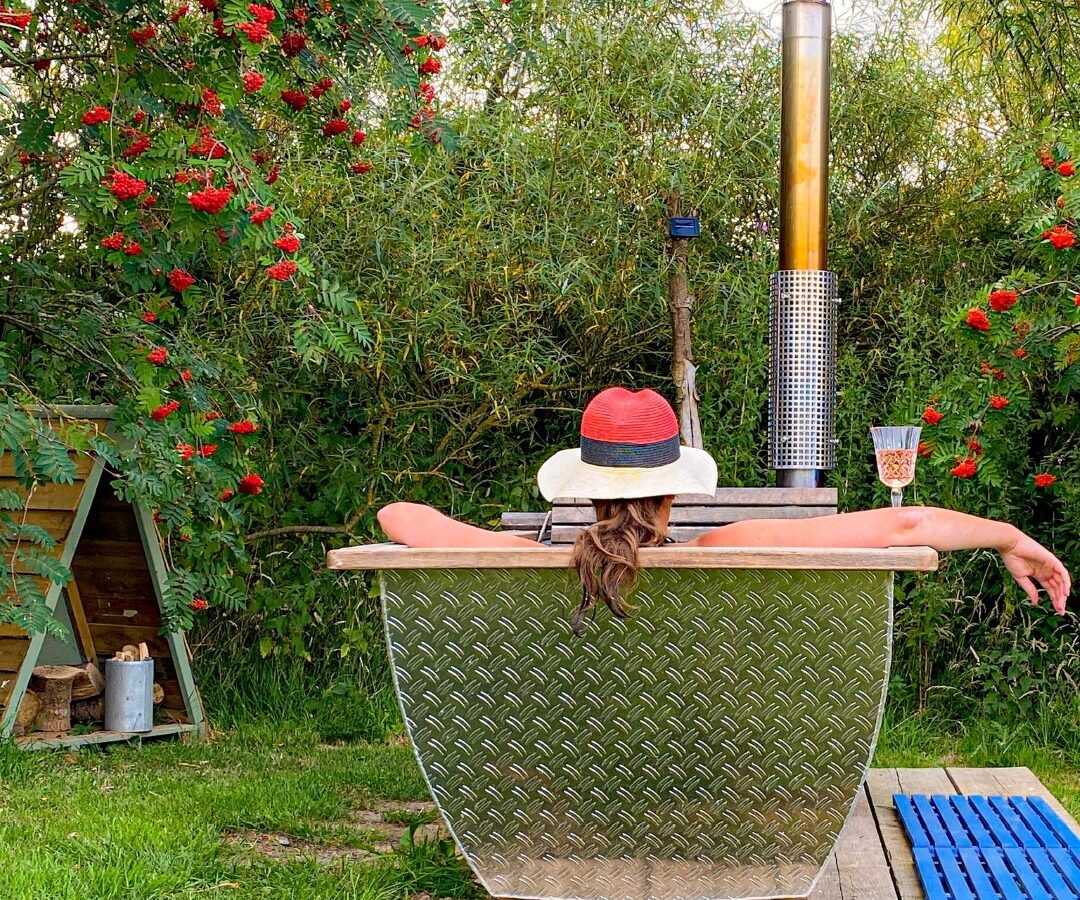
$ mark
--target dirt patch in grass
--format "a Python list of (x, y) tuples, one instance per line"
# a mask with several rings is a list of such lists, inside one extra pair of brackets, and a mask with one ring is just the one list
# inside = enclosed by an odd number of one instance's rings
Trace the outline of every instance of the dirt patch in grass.
[(395, 801), (382, 801), (369, 808), (355, 809), (345, 824), (368, 835), (370, 839), (351, 843), (305, 838), (287, 834), (244, 829), (227, 832), (225, 838), (227, 843), (234, 848), (278, 860), (313, 858), (320, 863), (333, 863), (342, 859), (373, 862), (397, 849), (410, 828), (414, 828), (414, 839), (417, 843), (449, 839), (449, 834), (438, 817), (435, 805), (428, 801), (399, 802)]
[(267, 833), (250, 830), (240, 830), (227, 833), (226, 842), (232, 847), (261, 856), (281, 861), (286, 861), (298, 858), (313, 858), (320, 863), (329, 864), (342, 859), (365, 861), (374, 861), (393, 848), (378, 841), (369, 848), (355, 847), (333, 847), (320, 842), (288, 835)]

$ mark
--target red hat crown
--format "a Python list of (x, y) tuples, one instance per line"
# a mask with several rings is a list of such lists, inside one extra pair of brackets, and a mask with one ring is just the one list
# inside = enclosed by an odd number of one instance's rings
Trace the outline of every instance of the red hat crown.
[(672, 407), (661, 395), (650, 389), (633, 391), (620, 387), (611, 387), (597, 394), (584, 409), (581, 425), (581, 442), (582, 460), (595, 465), (650, 467), (669, 464), (679, 458), (679, 425)]

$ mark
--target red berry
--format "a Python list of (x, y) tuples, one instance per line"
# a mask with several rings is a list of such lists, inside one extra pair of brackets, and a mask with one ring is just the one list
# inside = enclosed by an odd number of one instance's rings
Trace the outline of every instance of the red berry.
[(1016, 303), (1019, 296), (1018, 292), (1014, 290), (997, 289), (991, 292), (989, 296), (989, 302), (992, 309), (999, 312), (1008, 310)]
[(984, 310), (980, 308), (972, 308), (967, 314), (965, 321), (967, 325), (976, 330), (985, 332), (989, 330), (990, 326), (990, 322)]
[(120, 170), (114, 170), (110, 177), (110, 181), (107, 185), (108, 190), (119, 200), (128, 200), (137, 198), (147, 190), (147, 183)]
[(218, 188), (208, 187), (188, 195), (188, 201), (194, 209), (210, 214), (216, 214), (222, 211), (232, 198), (232, 191), (228, 188)]
[(927, 406), (922, 415), (923, 421), (928, 425), (932, 426), (937, 425), (944, 417), (945, 415), (932, 406)]
[(347, 131), (349, 126), (345, 120), (340, 118), (332, 118), (325, 123), (322, 129), (323, 135), (328, 138), (337, 136)]
[(195, 284), (196, 280), (192, 275), (185, 270), (178, 268), (174, 268), (167, 276), (170, 286), (176, 291), (182, 293), (188, 288)]
[(286, 90), (281, 92), (280, 96), (283, 101), (294, 110), (299, 111), (303, 109), (309, 101), (309, 97), (301, 91), (291, 90)]
[(282, 260), (277, 263), (267, 267), (266, 271), (269, 277), (275, 280), (284, 281), (289, 279), (297, 270), (298, 266), (293, 260)]
[(295, 57), (306, 47), (307, 41), (305, 35), (297, 32), (289, 32), (282, 35), (280, 43), (282, 51), (286, 57)]
[(301, 243), (300, 239), (294, 234), (287, 234), (274, 241), (274, 246), (286, 253), (292, 254), (299, 250)]
[(108, 108), (101, 106), (96, 106), (83, 114), (81, 120), (84, 125), (92, 126), (108, 122), (111, 118), (111, 112)]
[(251, 21), (237, 24), (236, 29), (244, 33), (250, 43), (255, 44), (263, 44), (270, 36), (270, 32), (266, 24), (258, 21)]
[(242, 477), (237, 484), (237, 489), (242, 493), (250, 495), (256, 495), (262, 492), (264, 481), (258, 474), (250, 473)]
[(265, 84), (265, 76), (256, 70), (242, 74), (243, 89), (246, 94), (257, 93)]
[(248, 11), (254, 18), (258, 22), (264, 25), (271, 23), (276, 17), (276, 13), (274, 9), (269, 7), (252, 3), (247, 6)]
[(141, 28), (132, 30), (129, 35), (137, 46), (142, 46), (155, 38), (157, 34), (157, 28), (151, 23)]

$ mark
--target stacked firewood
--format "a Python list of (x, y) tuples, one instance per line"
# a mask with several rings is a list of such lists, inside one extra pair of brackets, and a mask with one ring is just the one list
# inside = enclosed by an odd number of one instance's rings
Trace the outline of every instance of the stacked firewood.
[[(20, 703), (13, 734), (19, 736), (34, 732), (62, 734), (71, 730), (73, 724), (95, 724), (104, 721), (104, 692), (105, 682), (99, 667), (92, 661), (77, 666), (65, 665), (41, 665), (34, 668), (29, 687)], [(115, 659), (133, 660), (150, 659), (146, 644), (126, 646), (116, 652)], [(164, 690), (156, 682), (153, 686), (153, 702), (155, 706), (164, 700)]]

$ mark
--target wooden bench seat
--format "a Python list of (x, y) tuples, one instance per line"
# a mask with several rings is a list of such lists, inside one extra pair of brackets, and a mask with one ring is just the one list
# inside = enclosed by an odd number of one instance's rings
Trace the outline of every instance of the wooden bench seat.
[[(718, 488), (715, 495), (679, 495), (673, 504), (669, 534), (677, 541), (687, 541), (718, 526), (748, 519), (779, 518), (804, 518), (835, 514), (837, 510), (837, 490), (833, 488), (729, 488)], [(582, 528), (596, 522), (592, 502), (583, 498), (557, 498), (550, 509), (552, 544), (573, 544)], [(500, 517), (503, 530), (534, 536), (545, 526), (548, 512), (507, 512)]]

